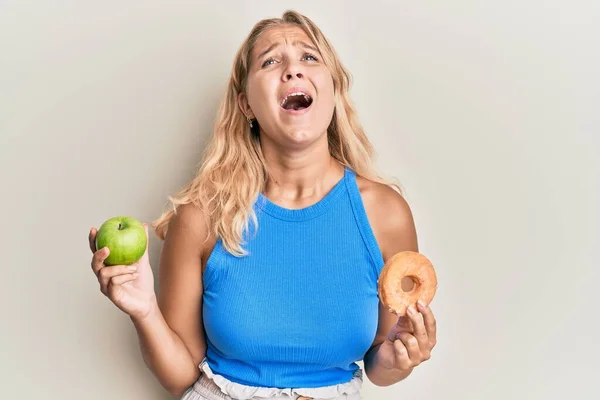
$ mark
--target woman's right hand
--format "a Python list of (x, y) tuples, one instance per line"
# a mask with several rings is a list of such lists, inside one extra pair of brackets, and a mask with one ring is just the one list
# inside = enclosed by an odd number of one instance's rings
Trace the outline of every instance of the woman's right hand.
[[(91, 228), (89, 235), (89, 245), (93, 254), (91, 266), (99, 282), (101, 292), (106, 296), (120, 309), (134, 319), (142, 319), (149, 315), (156, 300), (154, 288), (154, 279), (148, 255), (149, 240), (148, 240), (145, 252), (141, 259), (131, 265), (122, 265), (106, 266), (103, 261), (109, 256), (109, 249), (105, 247), (101, 249), (96, 249), (95, 240), (97, 232), (97, 228)], [(145, 232), (148, 239), (148, 224), (144, 224)]]

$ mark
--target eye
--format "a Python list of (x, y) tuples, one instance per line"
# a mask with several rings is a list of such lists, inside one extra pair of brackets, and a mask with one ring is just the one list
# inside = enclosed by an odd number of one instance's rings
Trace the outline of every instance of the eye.
[(318, 59), (314, 56), (311, 54), (308, 53), (303, 56), (303, 59), (312, 59), (312, 61), (318, 61)]
[(261, 64), (263, 65), (261, 65), (263, 68), (269, 65), (271, 65), (271, 62), (275, 62), (276, 60), (272, 58), (270, 58), (268, 59)]

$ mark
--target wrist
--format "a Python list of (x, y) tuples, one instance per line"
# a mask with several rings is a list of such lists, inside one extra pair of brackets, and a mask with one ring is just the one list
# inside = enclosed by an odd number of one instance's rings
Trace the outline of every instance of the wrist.
[(139, 312), (133, 313), (129, 315), (132, 322), (137, 325), (146, 324), (151, 321), (156, 319), (160, 314), (160, 311), (157, 299), (155, 294), (153, 293), (148, 300), (148, 305), (146, 309)]

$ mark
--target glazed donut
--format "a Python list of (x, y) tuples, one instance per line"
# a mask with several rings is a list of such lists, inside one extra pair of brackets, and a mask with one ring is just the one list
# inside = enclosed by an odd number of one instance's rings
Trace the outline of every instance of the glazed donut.
[[(379, 297), (384, 306), (391, 312), (399, 316), (405, 315), (408, 307), (413, 304), (416, 307), (417, 300), (422, 300), (425, 304), (429, 304), (435, 295), (437, 288), (437, 278), (432, 263), (423, 255), (417, 252), (411, 251), (403, 251), (394, 255), (387, 260), (380, 274), (378, 281), (378, 291)], [(402, 287), (402, 280), (407, 277), (413, 281), (413, 288), (409, 291), (404, 291)]]

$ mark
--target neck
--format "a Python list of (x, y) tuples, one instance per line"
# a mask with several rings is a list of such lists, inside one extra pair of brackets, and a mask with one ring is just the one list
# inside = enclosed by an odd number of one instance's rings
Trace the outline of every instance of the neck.
[(273, 200), (291, 207), (300, 207), (324, 197), (343, 175), (343, 166), (331, 156), (328, 147), (326, 134), (324, 137), (324, 143), (316, 143), (308, 149), (293, 151), (283, 151), (279, 149), (270, 149), (271, 146), (266, 146), (263, 150), (269, 174), (266, 182), (265, 195)]

